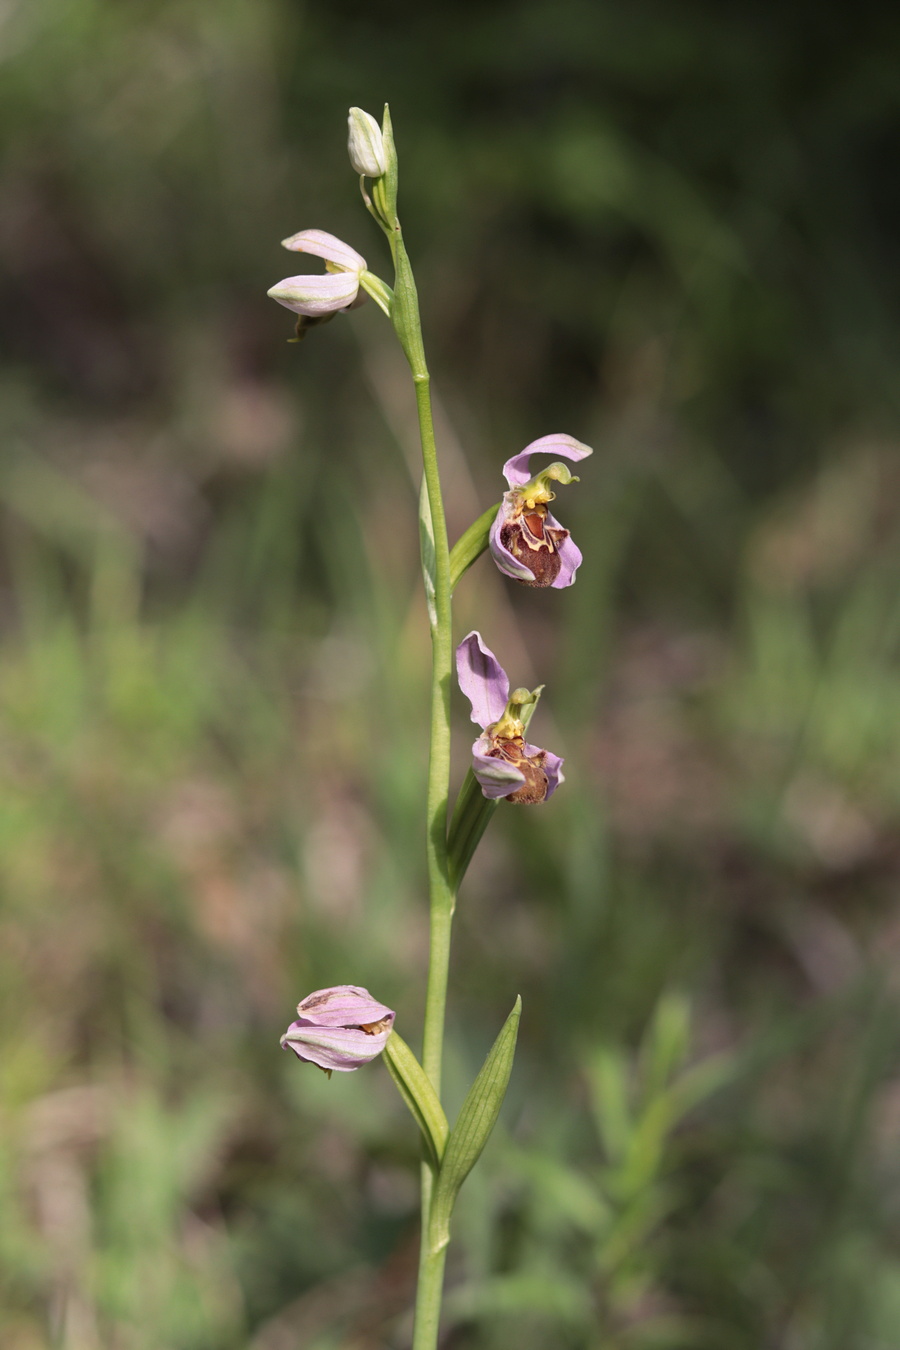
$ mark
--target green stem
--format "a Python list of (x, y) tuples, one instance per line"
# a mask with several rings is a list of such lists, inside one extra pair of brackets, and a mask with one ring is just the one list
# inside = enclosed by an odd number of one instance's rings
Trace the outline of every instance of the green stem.
[(447, 846), (450, 758), (450, 703), (452, 660), (452, 629), (449, 550), (439, 476), (431, 406), (428, 370), (413, 370), (423, 452), (424, 470), (435, 545), (435, 600), (436, 622), (432, 629), (431, 729), (427, 802), (427, 834), (426, 838), (431, 914), (431, 939), (422, 1064), (439, 1096), (440, 1088), (444, 1021), (454, 895), (449, 881)]
[(419, 1260), (412, 1350), (437, 1350), (443, 1289), (443, 1280), (447, 1246), (442, 1247), (437, 1253), (430, 1250), (428, 1241), (430, 1208), (434, 1185), (434, 1176), (428, 1164), (422, 1163), (422, 1229)]
[[(435, 621), (432, 626), (431, 730), (428, 779), (426, 847), (430, 898), (430, 945), (423, 1042), (422, 1065), (439, 1097), (440, 1089), (451, 932), (455, 895), (449, 877), (447, 840), (450, 763), (450, 700), (453, 657), (450, 556), (439, 472), (430, 392), (415, 282), (398, 226), (391, 239), (396, 271), (392, 319), (413, 373), (426, 488), (434, 542)], [(422, 1233), (413, 1350), (436, 1350), (442, 1295), (445, 1252), (432, 1253), (427, 1245), (434, 1175), (427, 1163), (422, 1166)]]

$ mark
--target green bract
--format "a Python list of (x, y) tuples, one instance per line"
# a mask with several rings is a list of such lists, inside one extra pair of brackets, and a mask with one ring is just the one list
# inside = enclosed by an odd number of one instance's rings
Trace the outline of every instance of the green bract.
[(449, 1223), (456, 1198), (462, 1185), (484, 1148), (497, 1120), (511, 1074), (521, 1010), (521, 998), (517, 997), (515, 1004), (489, 1053), (464, 1102), (449, 1138), (431, 1204), (429, 1231), (430, 1250), (436, 1253), (449, 1243)]

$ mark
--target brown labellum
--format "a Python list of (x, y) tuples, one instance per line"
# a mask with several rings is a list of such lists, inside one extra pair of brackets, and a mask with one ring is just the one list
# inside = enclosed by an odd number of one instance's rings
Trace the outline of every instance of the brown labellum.
[(507, 522), (501, 526), (500, 542), (516, 559), (532, 572), (533, 580), (520, 579), (522, 584), (542, 588), (551, 586), (558, 576), (561, 568), (561, 560), (558, 553), (559, 546), (569, 534), (567, 530), (546, 524), (547, 509), (542, 505)]
[(546, 799), (549, 783), (548, 777), (543, 768), (546, 758), (546, 751), (541, 750), (532, 756), (526, 754), (523, 737), (494, 737), (488, 755), (494, 758), (501, 758), (515, 766), (524, 775), (525, 783), (504, 799), (512, 804), (538, 804)]

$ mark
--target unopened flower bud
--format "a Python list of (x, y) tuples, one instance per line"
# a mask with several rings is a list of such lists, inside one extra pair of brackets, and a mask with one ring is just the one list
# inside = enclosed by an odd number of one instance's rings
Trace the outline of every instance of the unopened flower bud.
[(387, 164), (382, 131), (374, 117), (361, 109), (354, 107), (349, 110), (348, 123), (348, 148), (351, 165), (357, 174), (377, 179), (384, 175)]

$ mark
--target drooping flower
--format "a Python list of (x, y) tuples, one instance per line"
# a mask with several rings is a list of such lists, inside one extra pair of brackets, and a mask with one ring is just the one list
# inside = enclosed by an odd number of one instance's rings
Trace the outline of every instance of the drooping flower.
[(301, 1059), (315, 1064), (330, 1074), (331, 1070), (352, 1071), (375, 1059), (383, 1050), (392, 1030), (395, 1013), (372, 997), (365, 988), (345, 985), (315, 991), (302, 1000), (297, 1008), (298, 1016), (281, 1038), (282, 1048), (290, 1048)]
[(361, 278), (367, 271), (366, 260), (348, 245), (327, 232), (313, 229), (302, 231), (282, 241), (285, 248), (325, 259), (326, 269), (325, 274), (306, 274), (285, 278), (270, 289), (267, 295), (302, 317), (298, 325), (298, 336), (302, 336), (306, 328), (327, 320), (340, 311), (358, 307), (368, 298), (361, 286)]
[(358, 175), (378, 178), (386, 172), (387, 163), (382, 130), (375, 118), (370, 114), (357, 107), (351, 107), (348, 116), (348, 150), (352, 168)]
[(456, 655), (458, 680), (461, 689), (471, 703), (471, 719), (482, 728), (482, 734), (473, 745), (473, 772), (487, 798), (505, 798), (514, 804), (536, 804), (547, 800), (564, 780), (562, 772), (563, 758), (526, 742), (527, 725), (544, 686), (531, 691), (520, 687), (510, 694), (508, 677), (494, 655), (484, 644), (479, 633), (473, 630), (458, 646)]
[(534, 441), (521, 452), (507, 461), (503, 471), (509, 486), (490, 532), (489, 545), (495, 561), (502, 572), (528, 586), (561, 588), (571, 585), (583, 556), (565, 528), (549, 512), (547, 506), (555, 497), (550, 482), (566, 484), (579, 481), (563, 463), (555, 462), (534, 476), (530, 476), (529, 463), (533, 454), (555, 454), (572, 461), (579, 461), (592, 453), (591, 448), (564, 434), (552, 434)]

